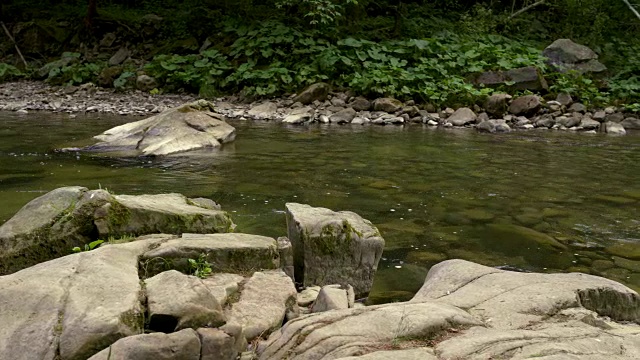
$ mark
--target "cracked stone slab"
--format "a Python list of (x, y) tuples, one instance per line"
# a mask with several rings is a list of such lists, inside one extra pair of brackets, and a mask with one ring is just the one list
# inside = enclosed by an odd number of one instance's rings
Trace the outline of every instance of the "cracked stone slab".
[(396, 350), (380, 351), (376, 351), (361, 356), (345, 357), (340, 358), (336, 360), (387, 360), (391, 359), (396, 360), (439, 360), (434, 354), (433, 350), (429, 348), (416, 348), (414, 349)]
[(89, 360), (173, 360), (177, 359), (182, 360), (200, 360), (201, 350), (201, 342), (197, 333), (192, 329), (185, 329), (183, 330), (169, 334), (160, 333), (144, 334), (132, 336), (118, 340), (108, 348), (89, 358)]
[(228, 324), (236, 324), (242, 326), (246, 339), (249, 341), (260, 336), (265, 336), (281, 326), (287, 312), (294, 311), (297, 306), (296, 296), (297, 292), (293, 281), (281, 269), (261, 272), (256, 272), (243, 284), (241, 293), (238, 302), (230, 304), (231, 308), (227, 313)]
[(33, 359), (52, 360), (75, 360), (86, 359), (121, 338), (141, 333), (143, 326), (142, 290), (138, 276), (138, 256), (152, 246), (164, 241), (162, 236), (155, 236), (147, 239), (125, 244), (104, 246), (92, 251), (74, 254), (39, 264), (6, 276), (0, 276), (0, 359), (25, 360)]
[(242, 275), (227, 273), (216, 273), (202, 280), (203, 284), (208, 288), (210, 292), (216, 299), (220, 305), (224, 307), (227, 303), (228, 299), (239, 291), (240, 283), (246, 279)]
[(289, 322), (281, 329), (270, 336), (258, 349), (260, 360), (282, 359), (299, 360), (305, 359), (326, 360), (359, 355), (383, 346), (391, 346), (394, 342), (412, 338), (430, 338), (438, 335), (451, 328), (462, 328), (482, 324), (465, 311), (450, 305), (430, 302), (420, 303), (398, 303), (324, 312), (300, 317)]

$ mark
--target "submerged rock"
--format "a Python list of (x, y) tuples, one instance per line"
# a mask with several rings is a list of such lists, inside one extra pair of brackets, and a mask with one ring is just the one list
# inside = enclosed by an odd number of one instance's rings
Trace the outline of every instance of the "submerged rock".
[(339, 284), (348, 284), (352, 285), (357, 296), (366, 295), (370, 291), (384, 245), (384, 240), (375, 226), (355, 213), (346, 211), (337, 212), (324, 208), (315, 208), (308, 205), (293, 203), (286, 203), (287, 215), (288, 236), (293, 246), (295, 275), (296, 281), (304, 286)]
[(179, 234), (183, 232), (210, 233), (228, 232), (236, 226), (225, 211), (204, 208), (196, 205), (187, 198), (178, 194), (143, 195), (136, 196), (122, 195), (114, 195), (104, 190), (91, 190), (81, 187), (64, 187), (52, 191), (31, 201), (0, 227), (0, 274), (7, 274), (35, 264), (68, 254), (73, 247), (82, 247), (93, 240), (154, 233), (172, 233)]
[(213, 105), (203, 100), (199, 100), (166, 111), (146, 119), (112, 128), (94, 137), (101, 142), (81, 149), (85, 151), (113, 154), (120, 156), (161, 156), (190, 151), (217, 148), (235, 139), (235, 129), (224, 121), (221, 115), (214, 113)]

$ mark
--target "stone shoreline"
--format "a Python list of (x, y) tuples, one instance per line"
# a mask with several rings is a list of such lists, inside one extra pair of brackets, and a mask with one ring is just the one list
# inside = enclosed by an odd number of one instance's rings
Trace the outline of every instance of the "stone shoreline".
[[(516, 130), (547, 129), (623, 135), (629, 130), (640, 130), (640, 117), (613, 106), (602, 109), (589, 110), (584, 104), (573, 102), (570, 96), (564, 94), (552, 101), (545, 101), (537, 95), (526, 95), (515, 98), (507, 94), (496, 94), (489, 97), (483, 106), (437, 109), (430, 105), (417, 106), (413, 101), (402, 102), (392, 98), (380, 98), (371, 100), (344, 92), (330, 92), (328, 85), (318, 82), (294, 96), (270, 100), (261, 100), (251, 103), (243, 103), (233, 96), (213, 99), (217, 112), (231, 119), (273, 121), (291, 124), (327, 123), (363, 125), (396, 125), (423, 124), (434, 127), (474, 128), (478, 131), (492, 133), (508, 132)], [(139, 90), (122, 92), (112, 89), (100, 88), (91, 83), (78, 86), (52, 86), (42, 82), (26, 81), (0, 84), (0, 111), (13, 111), (24, 114), (34, 111), (50, 111), (56, 113), (68, 113), (72, 118), (81, 113), (98, 113), (141, 116), (152, 115), (197, 99), (193, 94), (167, 94), (153, 95)]]

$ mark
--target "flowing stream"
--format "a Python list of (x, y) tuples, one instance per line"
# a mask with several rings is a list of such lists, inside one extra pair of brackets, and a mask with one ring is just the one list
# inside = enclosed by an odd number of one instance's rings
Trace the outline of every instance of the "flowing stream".
[(74, 185), (106, 188), (116, 193), (131, 194), (177, 192), (192, 197), (208, 197), (220, 203), (238, 225), (237, 231), (278, 237), (286, 234), (284, 203), (297, 202), (339, 210), (351, 210), (374, 222), (387, 241), (370, 300), (375, 303), (407, 299), (419, 289), (430, 266), (448, 258), (461, 258), (488, 265), (528, 271), (558, 272), (579, 271), (608, 277), (640, 290), (640, 132), (620, 137), (549, 131), (535, 131), (488, 135), (465, 129), (437, 129), (418, 126), (328, 126), (290, 127), (275, 123), (230, 121), (237, 129), (237, 140), (222, 150), (188, 160), (110, 159), (81, 154), (56, 152), (52, 149), (77, 144), (111, 127), (139, 119), (93, 115), (70, 119), (67, 115), (0, 113), (0, 225), (30, 200), (58, 187)]

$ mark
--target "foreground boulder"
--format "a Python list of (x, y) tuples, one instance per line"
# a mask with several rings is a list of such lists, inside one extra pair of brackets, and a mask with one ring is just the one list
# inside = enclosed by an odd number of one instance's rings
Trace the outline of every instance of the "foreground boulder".
[(91, 357), (89, 360), (170, 360), (174, 359), (187, 360), (200, 360), (201, 350), (201, 343), (198, 334), (192, 329), (186, 329), (170, 334), (159, 333), (145, 334), (128, 337), (117, 341), (108, 348)]
[(143, 290), (138, 277), (138, 256), (157, 239), (144, 240), (115, 246), (105, 246), (89, 252), (83, 252), (40, 264), (7, 276), (0, 276), (0, 359), (18, 360), (37, 359), (50, 360), (75, 360), (86, 359), (121, 338), (142, 333), (144, 324)]
[(293, 247), (294, 259), (294, 272), (296, 281), (303, 286), (341, 284), (353, 286), (356, 296), (364, 296), (370, 291), (384, 245), (384, 240), (375, 226), (355, 213), (346, 211), (337, 212), (324, 208), (315, 208), (308, 205), (293, 203), (286, 203), (286, 209), (288, 236)]
[(112, 153), (118, 156), (161, 156), (189, 151), (216, 148), (235, 139), (235, 129), (224, 121), (221, 115), (214, 113), (213, 105), (203, 100), (199, 100), (176, 108), (170, 109), (150, 118), (112, 128), (94, 137), (101, 142), (81, 150), (104, 153)]
[[(632, 290), (611, 280), (579, 273), (559, 274), (522, 273), (505, 271), (460, 260), (448, 260), (432, 267), (423, 286), (410, 302), (332, 311), (302, 317), (289, 322), (259, 347), (258, 352), (261, 360), (288, 358), (292, 360), (311, 359), (436, 359), (446, 360), (469, 359), (611, 359), (628, 360), (640, 358), (640, 296)], [(413, 350), (380, 351), (380, 349), (411, 349)]]
[(123, 236), (140, 235), (154, 233), (172, 233), (179, 234), (184, 232), (205, 233), (218, 233), (231, 231), (235, 226), (226, 212), (214, 208), (196, 199), (192, 200), (178, 194), (142, 195), (137, 196), (121, 195), (114, 195), (104, 190), (91, 190), (81, 187), (64, 187), (52, 191), (29, 202), (19, 212), (0, 227), (0, 274), (7, 274), (47, 260), (69, 254), (74, 247), (83, 247), (88, 243), (97, 239), (118, 238)]

